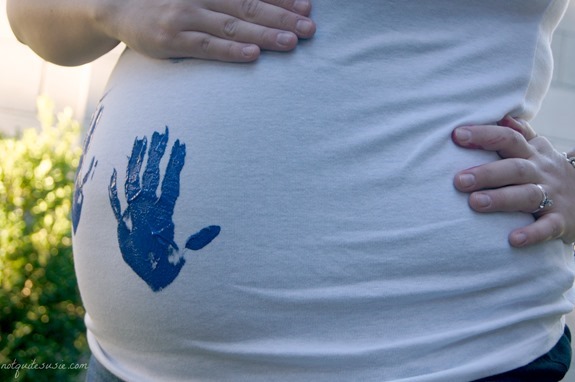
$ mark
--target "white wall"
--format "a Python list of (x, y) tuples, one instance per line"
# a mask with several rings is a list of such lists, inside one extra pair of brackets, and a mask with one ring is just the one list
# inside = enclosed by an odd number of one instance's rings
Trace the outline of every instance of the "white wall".
[(540, 134), (548, 137), (560, 151), (565, 151), (575, 146), (575, 1), (571, 0), (570, 6), (565, 15), (555, 34), (552, 45), (554, 52), (555, 68), (553, 82), (537, 118), (533, 121), (533, 125)]
[(119, 48), (91, 64), (72, 68), (61, 67), (46, 62), (39, 58), (27, 47), (19, 43), (12, 34), (5, 12), (6, 0), (0, 0), (0, 131), (9, 133), (21, 128), (37, 126), (35, 105), (35, 101), (38, 95), (44, 94), (49, 96), (55, 101), (57, 110), (61, 110), (66, 106), (72, 107), (75, 113), (75, 117), (81, 121), (85, 121), (91, 115), (99, 98), (106, 80), (121, 50)]

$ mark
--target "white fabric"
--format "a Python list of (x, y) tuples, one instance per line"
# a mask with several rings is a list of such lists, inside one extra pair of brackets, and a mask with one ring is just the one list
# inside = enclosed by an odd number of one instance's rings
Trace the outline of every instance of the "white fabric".
[[(506, 237), (512, 229), (532, 222), (532, 215), (517, 213), (476, 214), (467, 207), (467, 196), (456, 191), (451, 182), (456, 171), (496, 159), (496, 154), (458, 148), (449, 139), (453, 128), (460, 125), (493, 123), (508, 114), (530, 120), (536, 113), (551, 76), (550, 37), (567, 4), (566, 0), (490, 0), (382, 1), (314, 0), (313, 17), (319, 26), (316, 36), (290, 53), (265, 52), (255, 64), (227, 64), (196, 60), (158, 61), (126, 51), (113, 74), (81, 168), (82, 211), (74, 238), (77, 274), (86, 310), (91, 349), (99, 361), (119, 377), (134, 381), (467, 381), (520, 367), (548, 351), (563, 333), (562, 315), (572, 310), (573, 254), (558, 240), (522, 250), (510, 248)], [(153, 132), (165, 133), (167, 125), (170, 137), (159, 167), (161, 180), (168, 172), (168, 159), (175, 141), (185, 144), (186, 157), (172, 220), (175, 228), (171, 264), (187, 260), (174, 280), (155, 291), (124, 260), (119, 244), (128, 242), (120, 237), (108, 191), (114, 169), (122, 214), (128, 205), (124, 187), (128, 162), (135, 139), (146, 137), (149, 148)], [(216, 224), (222, 231), (199, 251), (184, 249), (188, 236)], [(126, 218), (126, 226), (134, 232), (143, 222)], [(155, 243), (166, 245), (162, 230), (156, 229)], [(142, 200), (139, 193), (132, 198), (134, 205)], [(148, 160), (148, 154), (142, 161), (142, 174)], [(92, 157), (98, 162), (88, 172)], [(132, 246), (147, 246), (145, 239)]]

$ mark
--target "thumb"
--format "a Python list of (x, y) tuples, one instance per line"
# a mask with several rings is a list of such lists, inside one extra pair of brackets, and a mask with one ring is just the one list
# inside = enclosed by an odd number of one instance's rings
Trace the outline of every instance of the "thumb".
[(220, 226), (209, 226), (204, 228), (198, 232), (190, 236), (187, 241), (185, 247), (192, 250), (197, 250), (201, 249), (210, 243), (214, 239), (218, 236), (221, 230)]

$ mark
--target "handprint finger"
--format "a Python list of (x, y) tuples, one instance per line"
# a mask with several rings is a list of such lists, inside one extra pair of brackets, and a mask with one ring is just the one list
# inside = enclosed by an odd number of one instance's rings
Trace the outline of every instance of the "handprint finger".
[(210, 243), (214, 239), (219, 235), (221, 229), (220, 226), (216, 226), (212, 225), (204, 228), (198, 232), (190, 236), (187, 241), (185, 247), (192, 250), (197, 250), (201, 249)]
[(141, 139), (135, 139), (131, 155), (129, 159), (127, 170), (127, 176), (125, 186), (125, 192), (128, 203), (132, 202), (141, 192), (140, 181), (140, 172), (147, 145), (147, 139), (145, 137)]
[(168, 140), (168, 131), (166, 127), (165, 135), (157, 132), (153, 133), (149, 150), (147, 164), (142, 177), (142, 190), (144, 194), (154, 196), (159, 185), (160, 177), (160, 172), (159, 167), (161, 159), (164, 155)]
[(158, 202), (158, 206), (164, 209), (164, 212), (168, 212), (171, 217), (173, 213), (176, 201), (179, 196), (180, 182), (180, 173), (183, 167), (185, 161), (186, 149), (185, 144), (180, 144), (180, 140), (176, 140), (172, 147), (169, 161), (167, 166), (166, 171), (161, 187), (161, 195)]
[(114, 168), (110, 181), (108, 189), (110, 202), (116, 219), (119, 223), (122, 222), (122, 217), (120, 201), (119, 201), (117, 189), (117, 172)]
[(90, 176), (91, 174), (92, 176), (92, 171), (97, 163), (95, 160), (95, 157), (92, 157), (90, 164), (88, 168), (88, 169), (84, 175), (83, 179), (82, 177), (81, 185), (85, 184), (88, 180)]

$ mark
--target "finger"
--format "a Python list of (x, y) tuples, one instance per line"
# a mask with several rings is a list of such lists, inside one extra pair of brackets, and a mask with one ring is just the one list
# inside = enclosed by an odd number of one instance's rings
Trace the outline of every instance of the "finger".
[(81, 183), (82, 185), (86, 183), (91, 175), (93, 176), (93, 174), (92, 170), (96, 167), (98, 162), (95, 159), (95, 157), (92, 157), (90, 164), (88, 167), (88, 169), (84, 175), (84, 176)]
[(303, 16), (309, 16), (312, 8), (311, 1), (307, 0), (263, 0), (263, 2), (288, 10), (295, 12)]
[(133, 147), (131, 155), (129, 159), (125, 184), (125, 192), (128, 203), (130, 203), (141, 193), (140, 180), (140, 170), (147, 146), (147, 139), (145, 137), (141, 139), (136, 138)]
[(164, 155), (167, 144), (168, 138), (167, 134), (161, 134), (157, 132), (154, 132), (151, 139), (146, 168), (142, 176), (142, 193), (152, 197), (156, 195), (156, 191), (159, 185), (160, 175), (160, 171), (159, 167), (161, 159)]
[(521, 119), (511, 117), (511, 116), (507, 115), (501, 120), (497, 123), (498, 125), (510, 128), (518, 132), (528, 141), (538, 136), (533, 128), (529, 124), (529, 123)]
[(202, 17), (200, 22), (193, 26), (211, 35), (226, 40), (244, 43), (254, 44), (265, 50), (286, 51), (294, 49), (298, 42), (298, 35), (289, 30), (276, 29), (244, 21), (236, 17), (214, 12), (205, 12), (205, 17)]
[(560, 215), (551, 213), (543, 216), (530, 225), (512, 231), (509, 236), (509, 241), (512, 246), (517, 247), (523, 247), (532, 245), (550, 240), (556, 239), (561, 237), (565, 231), (565, 222)]
[(509, 186), (491, 190), (485, 190), (472, 193), (469, 198), (469, 204), (472, 209), (478, 212), (519, 212), (532, 213), (537, 210), (543, 198), (541, 190), (534, 184), (525, 184), (523, 185)]
[(534, 184), (523, 184), (521, 185), (504, 187), (492, 190), (486, 190), (474, 192), (469, 196), (469, 206), (474, 210), (478, 212), (522, 212), (531, 213), (537, 209), (543, 200), (543, 196), (540, 189)]
[(467, 148), (479, 149), (496, 152), (503, 158), (509, 158), (514, 157), (526, 159), (533, 155), (534, 150), (520, 133), (512, 129), (503, 126), (489, 125), (479, 125), (475, 126), (469, 126), (459, 127), (454, 130), (452, 137), (455, 143), (462, 147)]
[(119, 223), (123, 221), (122, 219), (121, 206), (117, 190), (117, 173), (116, 169), (114, 169), (111, 177), (108, 189), (109, 195), (109, 199), (116, 219)]
[[(180, 174), (185, 161), (186, 152), (186, 148), (185, 144), (181, 144), (179, 140), (176, 140), (172, 146), (172, 148), (169, 160), (161, 186), (161, 194), (158, 201), (158, 205), (170, 216), (172, 215), (174, 210), (176, 201), (179, 196), (180, 188)], [(166, 135), (169, 133), (166, 127)]]
[(173, 39), (171, 48), (165, 52), (165, 58), (192, 58), (207, 59), (228, 62), (244, 63), (256, 60), (260, 54), (260, 49), (257, 45), (237, 42), (219, 38), (208, 34), (197, 32), (181, 32)]
[(221, 14), (228, 15), (258, 26), (267, 27), (284, 31), (288, 31), (292, 32), (301, 38), (311, 38), (316, 31), (315, 24), (311, 19), (268, 3), (255, 0), (242, 0), (239, 7), (237, 2), (233, 2), (228, 0), (218, 0), (210, 4), (210, 10)]
[(529, 141), (529, 143), (533, 148), (533, 149), (542, 154), (548, 157), (553, 157), (553, 160), (559, 159), (557, 154), (559, 154), (553, 145), (548, 138), (541, 136), (537, 136)]
[(209, 226), (204, 228), (198, 232), (190, 236), (187, 241), (185, 247), (192, 250), (197, 250), (201, 249), (207, 245), (216, 238), (219, 234), (221, 230), (220, 226)]
[(497, 188), (517, 184), (535, 183), (538, 179), (538, 173), (533, 163), (527, 160), (514, 158), (509, 158), (492, 162), (461, 171), (454, 177), (454, 185), (459, 191), (468, 192), (491, 188)]

